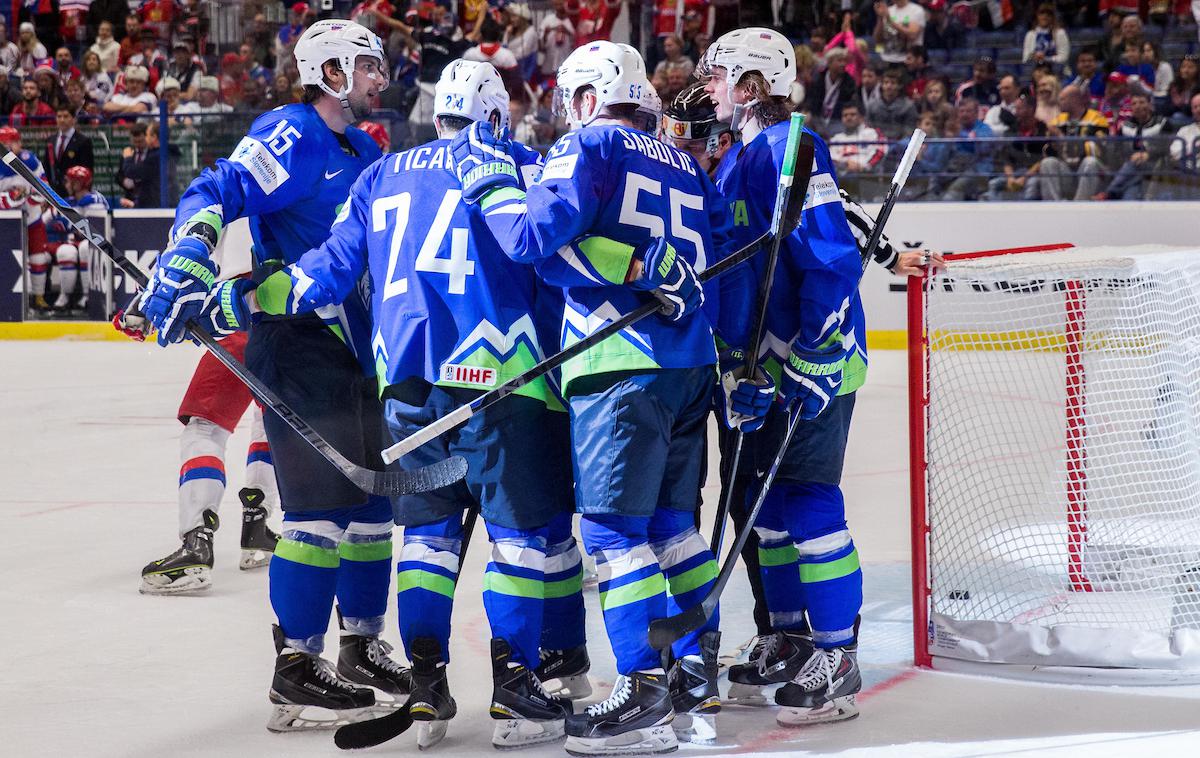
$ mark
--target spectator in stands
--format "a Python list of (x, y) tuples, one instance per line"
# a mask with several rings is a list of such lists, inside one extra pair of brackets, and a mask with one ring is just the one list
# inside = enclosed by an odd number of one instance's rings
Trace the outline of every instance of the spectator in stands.
[(865, 40), (861, 49), (859, 45), (859, 40), (854, 36), (853, 25), (854, 13), (846, 10), (842, 15), (842, 23), (841, 30), (829, 40), (823, 51), (828, 62), (828, 54), (831, 50), (840, 48), (845, 50), (847, 54), (845, 69), (847, 73), (856, 84), (860, 83), (863, 68), (867, 65), (868, 58)]
[(100, 105), (107, 102), (114, 92), (114, 84), (108, 73), (102, 69), (101, 59), (98, 54), (90, 50), (83, 55), (83, 70), (80, 79), (89, 98)]
[[(124, 197), (121, 201), (122, 207), (152, 208), (162, 206), (160, 162), (161, 153), (158, 128), (148, 127), (145, 131), (143, 143), (145, 147), (142, 159), (137, 166), (140, 174), (136, 182), (136, 190), (128, 202)], [(176, 193), (172, 189), (175, 185), (174, 179), (175, 167), (179, 153), (178, 147), (170, 146), (169, 154), (172, 159), (167, 161), (168, 185), (167, 205), (171, 205), (177, 201)], [(145, 124), (135, 124), (134, 126), (145, 126)]]
[(1005, 75), (999, 79), (998, 90), (1001, 101), (987, 110), (984, 120), (995, 136), (1002, 137), (1016, 125), (1016, 108), (1018, 97), (1022, 92), (1016, 77), (1012, 75)]
[(1170, 63), (1162, 59), (1161, 48), (1156, 44), (1146, 40), (1142, 46), (1142, 64), (1153, 69), (1153, 81), (1152, 96), (1155, 110), (1161, 113), (1165, 111), (1168, 101), (1169, 91), (1175, 77), (1174, 71)]
[(904, 64), (907, 52), (911, 47), (922, 43), (927, 19), (924, 8), (911, 0), (891, 0), (890, 4), (883, 0), (876, 0), (874, 7), (876, 22), (873, 35), (877, 50), (884, 61), (890, 64)]
[(1062, 66), (1069, 62), (1070, 43), (1066, 30), (1060, 25), (1055, 8), (1052, 3), (1044, 3), (1038, 7), (1036, 14), (1036, 25), (1025, 34), (1022, 61), (1026, 63), (1032, 62), (1039, 63), (1046, 61)]
[(158, 81), (164, 74), (167, 63), (167, 56), (159, 43), (155, 33), (152, 29), (143, 28), (140, 34), (140, 50), (129, 57), (129, 65), (141, 66), (147, 69), (149, 77), (148, 86), (152, 88), (156, 86)]
[[(834, 48), (826, 51), (826, 68), (824, 74), (818, 74), (806, 94), (806, 109), (818, 120), (814, 128), (831, 131), (844, 106), (855, 99), (857, 87), (845, 69), (849, 57), (845, 48)], [(863, 114), (859, 109), (858, 119), (860, 126)], [(844, 117), (842, 122), (845, 127)]]
[[(127, 33), (125, 25), (130, 6), (128, 0), (90, 0), (88, 8), (88, 35), (97, 39), (101, 39), (100, 26), (106, 21), (109, 25), (109, 37), (116, 39), (123, 38)], [(113, 69), (107, 68), (105, 70), (114, 70), (117, 64), (113, 63)]]
[(998, 151), (998, 163), (1002, 166), (1003, 176), (992, 177), (988, 182), (988, 190), (983, 199), (991, 201), (1005, 200), (1014, 195), (1023, 195), (1031, 182), (1034, 181), (1048, 145), (1046, 124), (1036, 119), (1036, 101), (1029, 92), (1020, 92), (1013, 102), (1014, 122), (1007, 131), (1012, 140), (1004, 143)]
[(1036, 83), (1036, 110), (1035, 114), (1037, 119), (1048, 126), (1054, 123), (1061, 111), (1059, 104), (1059, 96), (1061, 89), (1058, 79), (1053, 77), (1046, 77)]
[(298, 102), (298, 100), (293, 91), (293, 85), (290, 79), (284, 74), (277, 74), (274, 78), (271, 93), (272, 107)]
[[(174, 24), (174, 37), (188, 37), (194, 40), (195, 52), (200, 53), (204, 52), (209, 30), (209, 20), (205, 10), (201, 5), (201, 0), (183, 0)], [(248, 2), (245, 6), (251, 6)]]
[(27, 75), (33, 72), (37, 65), (38, 61), (45, 59), (48, 55), (47, 49), (38, 38), (33, 24), (29, 22), (20, 23), (17, 44), (20, 54), (19, 70)]
[(153, 112), (157, 107), (157, 99), (152, 92), (148, 91), (150, 76), (148, 71), (144, 66), (136, 65), (126, 66), (123, 77), (125, 92), (113, 94), (109, 100), (102, 105), (102, 111), (109, 115), (148, 113)]
[(929, 113), (933, 117), (936, 131), (930, 135), (943, 136), (956, 120), (956, 114), (954, 106), (949, 103), (947, 98), (948, 84), (944, 79), (937, 78), (930, 81), (926, 86), (924, 95), (920, 102), (919, 110), (923, 113)]
[(1039, 175), (1047, 180), (1039, 188), (1039, 198), (1045, 200), (1058, 200), (1072, 195), (1076, 201), (1090, 199), (1098, 190), (1105, 167), (1099, 157), (1100, 147), (1092, 138), (1108, 136), (1109, 122), (1100, 112), (1090, 107), (1090, 101), (1086, 93), (1077, 86), (1069, 85), (1060, 92), (1061, 113), (1048, 130), (1050, 137), (1076, 137), (1076, 141), (1054, 143), (1039, 168)]
[(1121, 123), (1129, 118), (1131, 114), (1131, 107), (1129, 79), (1126, 75), (1113, 70), (1108, 76), (1106, 82), (1105, 95), (1099, 105), (1098, 110), (1109, 122), (1110, 131), (1114, 134), (1119, 130)]
[(459, 13), (458, 26), (467, 40), (476, 43), (480, 42), (483, 28), (489, 21), (490, 10), (488, 0), (460, 0), (457, 4)]
[(13, 126), (46, 125), (54, 122), (54, 110), (41, 97), (41, 92), (37, 83), (32, 77), (27, 77), (21, 84), (21, 100), (10, 114), (9, 123)]
[(1177, 76), (1169, 88), (1167, 102), (1164, 108), (1164, 112), (1178, 127), (1190, 122), (1191, 103), (1194, 95), (1200, 91), (1200, 57), (1194, 54), (1184, 55), (1180, 62)]
[(996, 65), (991, 57), (983, 56), (976, 60), (973, 66), (973, 77), (959, 86), (955, 94), (955, 104), (966, 98), (974, 99), (980, 106), (982, 110), (981, 115), (989, 108), (999, 102), (999, 95), (998, 86), (995, 78), (996, 72)]
[(522, 2), (514, 2), (505, 7), (505, 15), (507, 22), (503, 39), (504, 46), (509, 49), (517, 60), (520, 79), (527, 82), (533, 80), (537, 71), (538, 51), (538, 34), (532, 23), (532, 13), (528, 5)]
[(923, 39), (923, 44), (926, 49), (950, 50), (961, 48), (965, 42), (966, 31), (959, 20), (947, 12), (948, 0), (929, 0), (926, 4), (928, 16)]
[(552, 0), (552, 13), (545, 15), (541, 20), (538, 31), (542, 58), (541, 69), (543, 76), (553, 80), (559, 67), (574, 48), (575, 27), (566, 10), (566, 0)]
[(1130, 42), (1126, 47), (1121, 56), (1120, 64), (1116, 66), (1115, 71), (1126, 75), (1131, 84), (1135, 83), (1148, 90), (1154, 87), (1156, 67), (1142, 60), (1142, 43)]
[(97, 123), (99, 115), (99, 107), (97, 103), (89, 101), (82, 80), (70, 80), (64, 88), (67, 103), (78, 124), (91, 123)]
[(607, 40), (611, 38), (612, 29), (619, 14), (622, 4), (621, 0), (583, 0), (575, 23), (576, 31), (576, 46), (599, 40)]
[(82, 75), (80, 69), (75, 65), (71, 51), (66, 47), (61, 47), (56, 51), (53, 65), (54, 69), (58, 76), (60, 85), (65, 85), (65, 82), (73, 78), (78, 78)]
[(61, 195), (66, 193), (66, 170), (75, 166), (83, 166), (90, 170), (94, 170), (94, 151), (91, 139), (76, 130), (77, 123), (74, 112), (69, 104), (65, 102), (56, 109), (55, 115), (58, 131), (47, 139), (42, 162), (48, 182)]
[(201, 76), (199, 82), (196, 100), (182, 104), (176, 114), (188, 117), (185, 122), (190, 125), (220, 120), (221, 115), (232, 112), (233, 108), (229, 104), (219, 102), (220, 82), (216, 76)]
[(1104, 97), (1105, 81), (1106, 75), (1099, 65), (1097, 52), (1093, 47), (1082, 48), (1076, 55), (1075, 64), (1075, 77), (1069, 84), (1079, 87), (1087, 94), (1094, 105)]
[(537, 136), (533, 126), (534, 118), (529, 112), (529, 102), (523, 98), (515, 98), (509, 100), (509, 111), (512, 139), (527, 145), (536, 144)]
[(170, 40), (173, 21), (179, 10), (176, 0), (141, 0), (137, 10), (143, 29), (151, 31), (156, 37), (158, 45), (162, 48), (166, 47)]
[(864, 123), (863, 107), (854, 99), (843, 104), (840, 115), (842, 129), (831, 137), (829, 141), (830, 154), (839, 175), (847, 172), (860, 173), (871, 171), (881, 162), (886, 151), (886, 143), (878, 131)]
[(872, 108), (874, 103), (881, 98), (881, 87), (882, 69), (878, 63), (872, 61), (863, 70), (859, 89), (860, 99), (868, 113)]
[(8, 39), (8, 29), (3, 17), (0, 17), (0, 79), (6, 78), (10, 75), (17, 75), (20, 65), (21, 52), (15, 43)]
[(165, 76), (156, 87), (155, 93), (159, 100), (166, 103), (168, 119), (171, 126), (186, 124), (184, 117), (178, 114), (178, 110), (183, 102), (180, 82), (171, 76)]
[(979, 117), (980, 103), (970, 96), (963, 96), (956, 105), (957, 125), (956, 136), (958, 140), (953, 146), (947, 170), (955, 176), (943, 194), (943, 199), (949, 201), (975, 200), (986, 188), (988, 177), (993, 167), (993, 146), (987, 143), (993, 135), (990, 129)]
[(272, 83), (274, 76), (272, 71), (264, 66), (255, 59), (253, 49), (250, 43), (244, 41), (239, 47), (238, 53), (243, 63), (243, 69), (250, 78), (258, 80), (263, 85), (265, 90), (269, 89)]
[(243, 40), (251, 46), (251, 54), (255, 61), (269, 69), (274, 69), (277, 64), (273, 55), (273, 37), (267, 24), (265, 15), (261, 13), (256, 13), (253, 18)]
[(917, 113), (912, 101), (903, 94), (903, 72), (899, 67), (893, 67), (884, 72), (881, 87), (881, 97), (867, 108), (867, 121), (889, 140), (896, 140), (910, 133), (917, 120)]
[(1162, 165), (1169, 152), (1172, 130), (1165, 118), (1155, 113), (1150, 93), (1142, 91), (1131, 95), (1131, 115), (1119, 125), (1116, 134), (1126, 140), (1115, 145), (1116, 151), (1127, 156), (1105, 190), (1093, 196), (1093, 200), (1143, 199), (1144, 192), (1143, 187), (1149, 174)]
[(1102, 60), (1111, 68), (1115, 67), (1120, 62), (1120, 58), (1128, 44), (1141, 45), (1143, 34), (1142, 22), (1135, 13), (1122, 18), (1116, 14), (1109, 14), (1107, 21), (1109, 32), (1101, 41), (1099, 47), (1099, 53)]
[(684, 43), (684, 54), (692, 60), (697, 63), (702, 59), (711, 42), (711, 36), (705, 27), (706, 21), (706, 16), (695, 10), (687, 10), (684, 15), (684, 21), (681, 36)]
[(502, 31), (497, 24), (485, 23), (479, 35), (480, 43), (463, 52), (462, 57), (466, 60), (490, 63), (496, 68), (511, 98), (521, 92), (523, 87), (517, 59), (513, 53), (501, 43)]
[[(684, 55), (682, 38), (673, 34), (664, 37), (662, 41), (664, 52), (664, 59), (659, 61), (655, 69), (656, 73), (660, 71), (669, 75), (671, 70), (678, 69), (684, 73), (685, 81), (693, 72), (695, 65), (691, 59)], [(844, 69), (844, 59), (842, 68)]]
[(309, 12), (309, 5), (305, 2), (294, 2), (289, 11), (289, 23), (281, 26), (275, 37), (273, 51), (276, 61), (285, 60), (292, 56), (293, 48), (306, 28), (306, 22)]
[(62, 44), (68, 48), (73, 58), (77, 56), (81, 50), (86, 47), (85, 41), (91, 38), (89, 34), (87, 23), (87, 11), (90, 0), (61, 0), (59, 4), (59, 25), (58, 30), (62, 40)]
[[(918, 128), (924, 130), (932, 141), (925, 141), (919, 151), (908, 182), (902, 195), (905, 199), (936, 199), (940, 187), (945, 184), (945, 175), (950, 155), (950, 145), (939, 140), (943, 135), (931, 112), (923, 112), (918, 119)], [(895, 150), (902, 155), (911, 140), (911, 135), (896, 143)]]
[(65, 96), (58, 76), (52, 62), (47, 60), (39, 64), (35, 69), (32, 76), (38, 86), (41, 100), (49, 105), (52, 109), (65, 100)]
[(933, 75), (928, 64), (927, 55), (924, 47), (920, 45), (915, 45), (908, 51), (905, 66), (909, 83), (905, 86), (905, 94), (915, 102), (920, 100), (924, 93), (925, 88)]
[(113, 36), (113, 24), (107, 20), (100, 22), (96, 41), (89, 47), (87, 52), (94, 53), (99, 59), (102, 71), (109, 72), (116, 71), (119, 66), (120, 43)]
[(125, 36), (120, 40), (119, 51), (119, 66), (125, 66), (132, 56), (141, 51), (140, 43), (142, 27), (139, 17), (135, 14), (131, 14), (126, 17), (125, 26)]
[(234, 105), (234, 112), (258, 115), (269, 108), (263, 86), (257, 79), (248, 79), (243, 85), (240, 101)]
[(165, 68), (164, 75), (175, 79), (179, 87), (183, 99), (190, 100), (195, 98), (199, 79), (204, 73), (199, 61), (193, 54), (191, 39), (181, 37), (174, 42), (172, 49), (172, 58)]
[(1176, 138), (1172, 143), (1170, 149), (1171, 158), (1179, 164), (1182, 169), (1195, 172), (1200, 164), (1198, 157), (1200, 153), (1200, 92), (1192, 96), (1190, 104), (1192, 115), (1192, 121), (1180, 128), (1176, 134)]
[(221, 57), (220, 72), (220, 91), (221, 101), (233, 107), (241, 101), (244, 87), (249, 77), (243, 69), (243, 60), (236, 52), (227, 52)]

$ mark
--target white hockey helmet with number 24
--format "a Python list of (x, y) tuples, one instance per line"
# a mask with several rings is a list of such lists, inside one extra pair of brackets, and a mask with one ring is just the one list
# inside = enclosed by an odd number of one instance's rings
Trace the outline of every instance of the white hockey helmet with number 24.
[(496, 129), (509, 127), (509, 97), (499, 73), (491, 63), (459, 59), (451, 62), (445, 67), (435, 88), (434, 117), (445, 116), (455, 116), (474, 121), (491, 121), (494, 114), (499, 119), (493, 123)]
[[(374, 57), (377, 62), (376, 70), (367, 75), (382, 77), (383, 81), (380, 91), (387, 88), (389, 80), (388, 66), (381, 39), (365, 27), (352, 21), (335, 19), (329, 19), (315, 22), (297, 41), (294, 51), (301, 85), (313, 85), (344, 102), (352, 90), (357, 58), (361, 56)], [(323, 64), (331, 60), (336, 62), (347, 78), (342, 90), (333, 90), (325, 80)]]
[[(561, 65), (557, 73), (557, 91), (555, 99), (555, 114), (565, 117), (571, 130), (587, 125), (596, 119), (604, 108), (612, 105), (625, 104), (643, 105), (646, 90), (650, 86), (642, 56), (630, 45), (606, 41), (595, 41), (576, 48)], [(577, 111), (575, 101), (577, 94), (589, 87), (595, 90), (596, 103), (588, 113), (582, 113), (582, 101)]]

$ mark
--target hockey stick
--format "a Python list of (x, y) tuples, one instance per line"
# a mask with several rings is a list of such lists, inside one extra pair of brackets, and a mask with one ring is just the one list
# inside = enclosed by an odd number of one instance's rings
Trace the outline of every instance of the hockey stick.
[[(662, 304), (656, 300), (645, 304), (619, 318), (588, 336), (545, 359), (518, 376), (484, 393), (469, 403), (461, 406), (383, 451), (382, 456), (385, 463), (391, 463), (444, 433), (464, 423), (475, 414), (514, 393), (519, 389), (637, 322), (659, 311)], [(697, 275), (701, 282), (708, 282), (750, 259), (773, 238), (769, 231)], [(789, 234), (797, 227), (805, 196), (801, 194), (792, 196), (785, 209), (781, 226)], [(811, 171), (813, 149), (811, 143), (802, 142), (796, 165), (806, 172)]]
[[(339, 727), (334, 734), (335, 745), (341, 750), (357, 750), (376, 746), (391, 740), (407, 731), (414, 723), (407, 701), (400, 709), (384, 716)], [(472, 506), (468, 511), (463, 526), (459, 559), (459, 570), (454, 579), (455, 588), (463, 567), (472, 535), (479, 513), (478, 506)]]
[[(756, 303), (755, 320), (744, 354), (743, 376), (754, 378), (765, 327), (766, 313), (783, 236), (780, 232), (783, 221), (783, 213), (792, 189), (800, 138), (803, 133), (804, 116), (795, 112), (791, 118), (770, 230), (773, 236), (768, 251), (767, 263), (760, 280)], [(714, 527), (710, 542), (710, 551), (714, 556), (718, 554), (724, 534), (726, 519), (730, 509), (734, 489), (731, 485), (726, 489), (715, 517)], [(728, 469), (730, 480), (736, 475), (740, 462), (745, 435), (740, 427), (734, 430), (734, 441)], [(803, 176), (803, 186), (798, 188), (801, 198), (807, 193), (808, 176), (811, 170)]]
[[(747, 516), (746, 525), (737, 536), (714, 584), (702, 602), (673, 616), (653, 620), (648, 629), (649, 643), (657, 650), (663, 650), (686, 634), (703, 626), (715, 611), (719, 598), (728, 582), (749, 536), (799, 423), (800, 418), (798, 412), (790, 420), (783, 440), (761, 485), (753, 506)], [(873, 256), (893, 207), (905, 183), (926, 134), (917, 128), (901, 160), (862, 257), (862, 274)]]
[[(335, 448), (232, 355), (211, 335), (193, 321), (186, 323), (187, 334), (206, 348), (241, 381), (247, 386), (263, 405), (273, 411), (354, 484), (367, 493), (386, 496), (414, 494), (443, 487), (462, 479), (466, 472), (466, 460), (457, 456), (411, 471), (378, 471), (354, 464)], [(39, 192), (55, 210), (69, 221), (77, 233), (108, 256), (143, 290), (147, 285), (149, 276), (132, 261), (116, 250), (109, 240), (92, 232), (88, 220), (31, 171), (15, 154), (9, 150), (2, 161)]]

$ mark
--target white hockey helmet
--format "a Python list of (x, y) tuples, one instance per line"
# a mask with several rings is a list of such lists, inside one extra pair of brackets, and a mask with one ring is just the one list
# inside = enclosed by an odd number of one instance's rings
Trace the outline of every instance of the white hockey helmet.
[(700, 63), (697, 73), (702, 77), (710, 77), (714, 68), (724, 68), (730, 88), (738, 84), (746, 73), (756, 71), (762, 75), (768, 84), (770, 97), (787, 97), (797, 76), (794, 48), (786, 36), (771, 29), (760, 27), (752, 27), (728, 32), (711, 44)]
[(647, 80), (643, 92), (643, 96), (635, 115), (635, 126), (639, 129), (646, 132), (657, 139), (661, 136), (663, 105), (661, 98), (653, 86)]
[[(607, 41), (596, 41), (576, 48), (564, 61), (557, 71), (557, 90), (555, 98), (555, 114), (564, 116), (572, 129), (580, 128), (592, 122), (606, 106), (621, 104), (641, 105), (649, 84), (643, 59), (636, 49), (629, 45)], [(586, 87), (593, 87), (598, 101), (592, 113), (575, 115), (573, 105), (576, 94)]]
[[(327, 19), (315, 23), (305, 31), (295, 45), (294, 51), (301, 85), (314, 85), (344, 102), (352, 89), (356, 60), (360, 56), (368, 56), (377, 59), (384, 82), (382, 89), (386, 89), (389, 83), (388, 65), (381, 39), (365, 27), (352, 21), (336, 19)], [(326, 82), (322, 68), (325, 62), (335, 60), (346, 76), (346, 84), (342, 90), (334, 91)]]
[(499, 114), (498, 126), (506, 129), (509, 125), (509, 97), (499, 73), (491, 63), (459, 59), (451, 62), (444, 68), (435, 88), (434, 103), (434, 117), (445, 116), (457, 116), (473, 121), (488, 121), (494, 112)]

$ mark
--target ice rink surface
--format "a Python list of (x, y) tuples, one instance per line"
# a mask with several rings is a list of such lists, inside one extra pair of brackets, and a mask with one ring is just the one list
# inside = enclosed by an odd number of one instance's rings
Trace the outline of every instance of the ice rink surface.
[[(237, 568), (240, 515), (234, 493), (241, 484), (248, 420), (230, 442), (213, 590), (201, 597), (148, 597), (137, 594), (141, 566), (177, 548), (175, 490), (179, 470), (177, 404), (198, 356), (198, 348), (56, 341), (0, 343), (0, 511), (5, 525), (0, 538), (0, 756), (331, 756), (339, 754), (328, 732), (278, 735), (265, 731), (273, 656), (265, 570), (241, 573)], [(914, 670), (911, 665), (907, 474), (903, 354), (878, 351), (857, 405), (845, 480), (850, 526), (864, 562), (865, 594), (860, 656), (865, 678), (858, 720), (800, 730), (778, 729), (770, 709), (726, 708), (717, 719), (721, 743), (715, 747), (681, 746), (680, 755), (761, 754), (887, 756), (1087, 755), (1092, 756), (1200, 755), (1200, 687), (1114, 688), (1042, 685)], [(479, 593), (487, 548), (479, 528), (459, 585), (450, 679), (460, 709), (444, 742), (429, 753), (448, 757), (490, 754), (488, 630)], [(750, 637), (748, 590), (740, 568), (722, 605), (725, 651)], [(615, 675), (593, 589), (587, 593), (593, 685), (605, 696)], [(411, 732), (364, 755), (416, 752)], [(565, 756), (560, 744), (523, 751), (528, 756)], [(705, 488), (707, 513), (715, 508), (716, 488)], [(384, 638), (399, 643), (393, 616)], [(336, 624), (325, 653), (336, 657)]]

